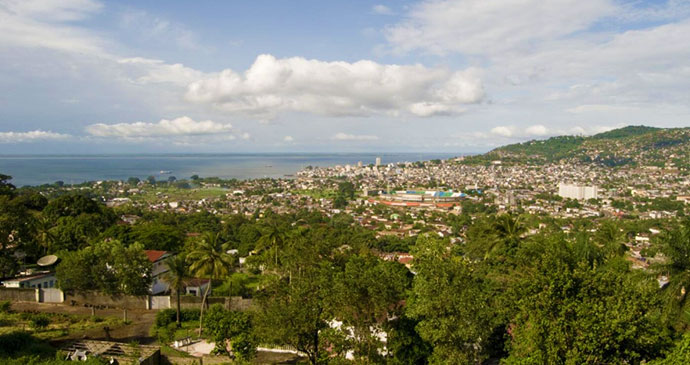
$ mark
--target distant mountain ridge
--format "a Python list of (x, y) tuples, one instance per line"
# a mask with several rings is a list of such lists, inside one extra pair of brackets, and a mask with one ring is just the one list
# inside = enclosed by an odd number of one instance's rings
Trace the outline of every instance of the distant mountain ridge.
[(622, 166), (645, 166), (690, 168), (690, 128), (660, 128), (644, 126), (629, 126), (589, 136), (558, 136), (543, 140), (535, 140), (499, 147), (483, 155), (467, 158), (465, 163), (476, 164), (486, 163), (500, 159), (503, 163), (532, 164), (547, 163), (552, 162), (593, 163), (611, 167)]

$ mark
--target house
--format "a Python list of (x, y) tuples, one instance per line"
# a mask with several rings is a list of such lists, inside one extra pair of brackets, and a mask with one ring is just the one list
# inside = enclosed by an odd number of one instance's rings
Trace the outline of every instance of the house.
[(52, 288), (56, 286), (57, 280), (54, 273), (42, 273), (29, 276), (17, 277), (10, 279), (5, 280), (1, 283), (7, 288)]
[(166, 251), (154, 250), (145, 250), (146, 257), (152, 264), (152, 281), (150, 290), (151, 294), (158, 294), (166, 292), (170, 285), (163, 280), (164, 274), (169, 270), (165, 262), (170, 257), (174, 256), (174, 253)]
[(209, 284), (210, 280), (208, 279), (193, 278), (186, 281), (185, 294), (189, 295), (198, 296), (202, 296)]

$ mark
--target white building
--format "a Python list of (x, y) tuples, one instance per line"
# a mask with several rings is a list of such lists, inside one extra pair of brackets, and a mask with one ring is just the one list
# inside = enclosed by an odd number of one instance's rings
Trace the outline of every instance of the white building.
[(166, 260), (175, 255), (172, 253), (167, 251), (149, 250), (145, 250), (146, 257), (152, 264), (152, 275), (151, 294), (159, 294), (167, 291), (170, 285), (163, 279), (164, 274), (169, 270), (165, 262)]
[(377, 157), (375, 161), (376, 161), (375, 164), (375, 166), (380, 166), (381, 164), (381, 157)]
[(4, 287), (11, 288), (53, 288), (57, 282), (56, 276), (52, 273), (42, 273), (34, 275), (14, 278), (6, 280), (2, 282)]
[(587, 186), (562, 183), (562, 181), (559, 185), (558, 195), (563, 198), (567, 198), (579, 200), (598, 199), (598, 187), (595, 185), (591, 186)]

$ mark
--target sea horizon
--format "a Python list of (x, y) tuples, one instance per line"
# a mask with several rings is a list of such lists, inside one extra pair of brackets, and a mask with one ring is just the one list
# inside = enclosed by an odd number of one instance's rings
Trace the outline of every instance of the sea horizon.
[(300, 170), (308, 166), (322, 167), (347, 164), (355, 164), (360, 161), (365, 165), (375, 163), (376, 157), (381, 157), (383, 164), (421, 161), (439, 158), (443, 159), (467, 155), (469, 153), (419, 152), (376, 152), (333, 152), (321, 153), (311, 152), (277, 153), (272, 152), (258, 153), (243, 152), (241, 153), (165, 153), (69, 154), (30, 154), (0, 155), (0, 173), (12, 176), (11, 182), (17, 186), (34, 186), (54, 183), (59, 180), (67, 184), (77, 184), (90, 181), (123, 180), (133, 177), (144, 179), (151, 175), (160, 180), (174, 176), (178, 179), (186, 179), (193, 175), (204, 177), (234, 178), (240, 180), (260, 178), (290, 178)]

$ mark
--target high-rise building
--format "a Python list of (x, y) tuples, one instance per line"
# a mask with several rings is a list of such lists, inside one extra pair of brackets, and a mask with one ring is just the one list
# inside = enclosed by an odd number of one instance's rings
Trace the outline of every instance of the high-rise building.
[(381, 164), (381, 157), (377, 157), (376, 160), (375, 164), (376, 166), (380, 166)]
[(598, 187), (595, 185), (591, 186), (587, 186), (562, 183), (562, 181), (559, 185), (558, 195), (563, 198), (567, 198), (579, 200), (598, 199)]

